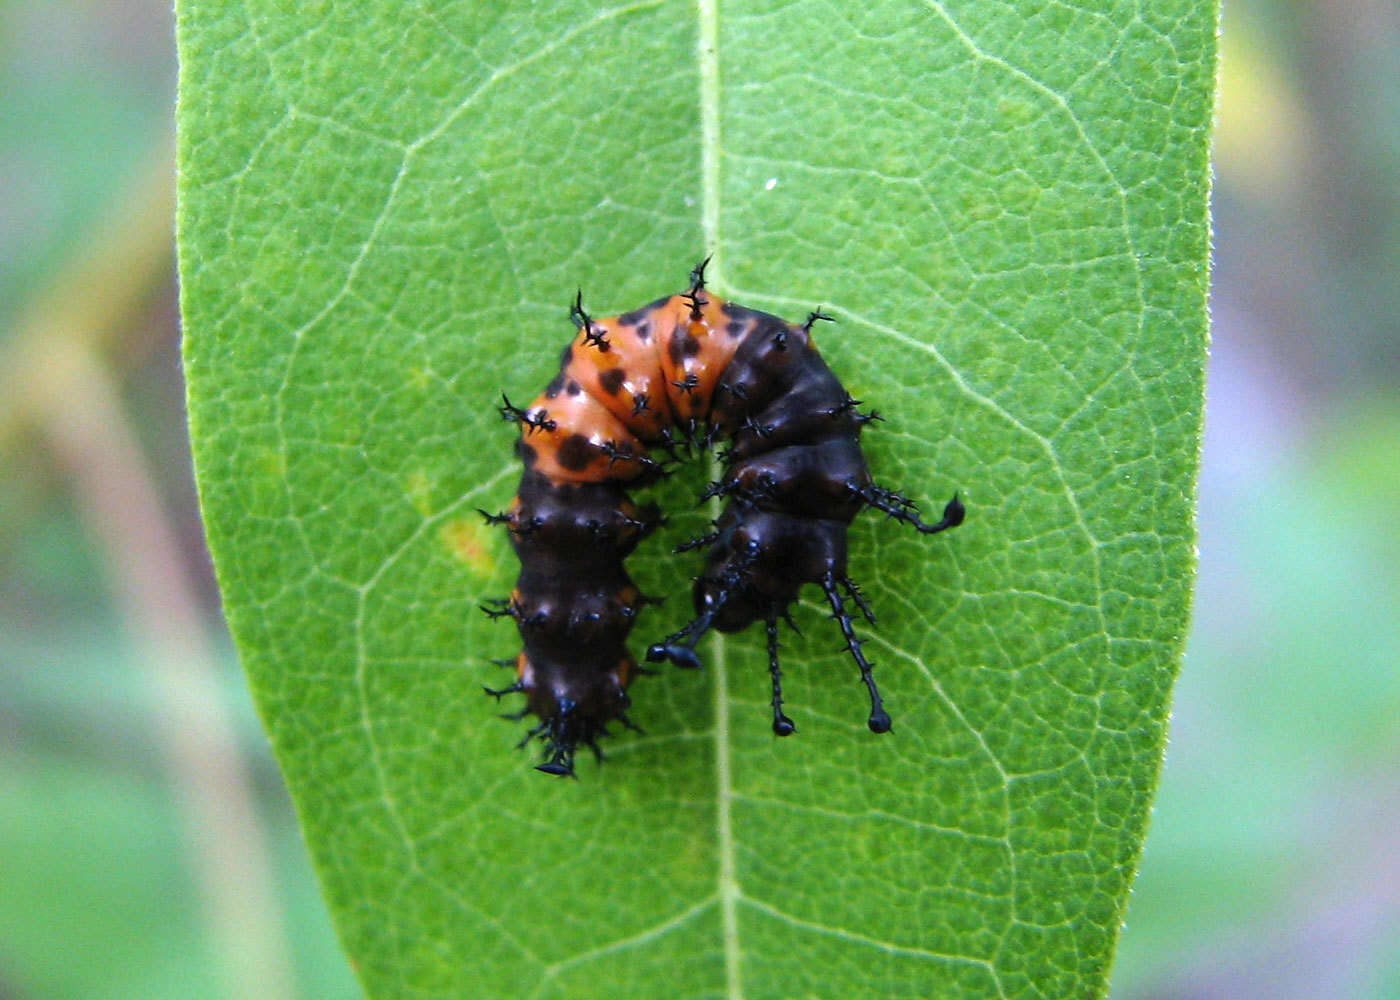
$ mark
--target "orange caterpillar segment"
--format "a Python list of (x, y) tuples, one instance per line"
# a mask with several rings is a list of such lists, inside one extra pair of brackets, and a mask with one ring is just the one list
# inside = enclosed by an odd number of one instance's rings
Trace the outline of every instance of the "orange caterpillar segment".
[(580, 383), (565, 376), (563, 388), (554, 393), (553, 387), (537, 398), (525, 412), (518, 449), (526, 466), (557, 483), (590, 483), (635, 479), (654, 463), (645, 456), (645, 447), (617, 417), (584, 390)]
[(560, 372), (523, 415), (521, 453), (527, 467), (554, 482), (632, 481), (657, 468), (644, 454), (649, 446), (669, 439), (669, 427), (679, 423), (695, 423), (708, 418), (719, 378), (737, 349), (748, 326), (727, 320), (722, 299), (697, 290), (693, 295), (675, 295), (631, 313), (594, 320), (575, 302), (574, 317), (581, 330), (564, 354)]
[(650, 443), (662, 439), (664, 430), (674, 422), (659, 358), (659, 325), (645, 318), (629, 324), (622, 316), (593, 321), (581, 313), (582, 328), (566, 354), (561, 376), (565, 380), (572, 379), (643, 441)]
[(691, 293), (674, 296), (666, 301), (660, 313), (676, 316), (676, 323), (663, 341), (660, 358), (671, 406), (677, 421), (699, 421), (708, 417), (714, 397), (715, 387), (741, 342), (740, 329), (729, 322), (724, 310), (725, 302), (717, 296), (697, 289)]
[(669, 427), (679, 423), (704, 420), (710, 413), (717, 381), (738, 348), (744, 329), (727, 318), (724, 300), (698, 289), (692, 293), (670, 296), (633, 312), (596, 320), (586, 315), (577, 301), (573, 315), (581, 330), (566, 354), (560, 375), (566, 387), (571, 379), (630, 428), (641, 441), (651, 444), (666, 440)]

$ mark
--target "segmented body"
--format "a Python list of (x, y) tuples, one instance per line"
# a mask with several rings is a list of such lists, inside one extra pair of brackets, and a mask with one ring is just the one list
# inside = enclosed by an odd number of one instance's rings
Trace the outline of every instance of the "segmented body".
[(513, 617), (522, 638), (515, 684), (492, 695), (520, 692), (539, 724), (527, 734), (547, 741), (543, 772), (571, 775), (577, 746), (596, 746), (611, 720), (630, 726), (627, 689), (639, 670), (625, 643), (645, 600), (624, 569), (624, 560), (660, 520), (654, 506), (635, 506), (628, 492), (664, 474), (656, 453), (674, 457), (677, 445), (726, 441), (724, 474), (706, 493), (727, 498), (713, 531), (677, 551), (706, 546), (705, 567), (694, 588), (695, 617), (685, 628), (648, 649), (648, 659), (698, 668), (697, 641), (711, 628), (733, 633), (759, 620), (767, 624), (774, 732), (785, 736), (796, 728), (783, 712), (776, 626), (808, 582), (822, 586), (871, 695), (870, 729), (882, 733), (891, 727), (845, 604), (848, 598), (873, 622), (869, 607), (847, 575), (847, 527), (867, 505), (931, 534), (962, 522), (963, 507), (955, 495), (938, 524), (923, 524), (910, 501), (873, 483), (859, 442), (861, 428), (875, 416), (863, 414), (818, 353), (810, 329), (821, 313), (798, 325), (724, 300), (705, 290), (702, 263), (692, 274), (692, 288), (631, 312), (595, 321), (574, 304), (578, 334), (563, 354), (560, 372), (526, 409), (506, 403), (501, 413), (522, 425), (516, 448), (525, 470), (510, 509), (487, 520), (507, 525), (522, 568), (512, 595), (487, 613)]

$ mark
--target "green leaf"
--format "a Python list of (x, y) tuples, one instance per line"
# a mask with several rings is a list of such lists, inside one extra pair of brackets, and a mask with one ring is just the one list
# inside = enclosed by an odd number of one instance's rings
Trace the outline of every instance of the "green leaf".
[[(204, 510), (231, 625), (349, 954), (372, 997), (1092, 997), (1102, 995), (1158, 772), (1193, 571), (1193, 505), (1205, 342), (1207, 161), (1216, 13), (1206, 0), (1076, 7), (1041, 3), (717, 4), (272, 3), (188, 0), (180, 6), (180, 241), (191, 421)], [(865, 436), (874, 474), (935, 512), (956, 488), (969, 504), (966, 525), (931, 540), (867, 515), (852, 528), (853, 568), (882, 618), (868, 645), (896, 725), (892, 736), (869, 734), (860, 682), (815, 601), (795, 609), (804, 637), (783, 640), (793, 738), (771, 737), (762, 631), (710, 641), (701, 673), (666, 670), (633, 685), (634, 717), (648, 731), (607, 740), (610, 760), (568, 782), (537, 775), (479, 686), (503, 676), (484, 661), (517, 650), (513, 629), (483, 620), (475, 605), (509, 590), (516, 568), (505, 538), (474, 513), (507, 504), (518, 475), (498, 393), (528, 399), (554, 372), (576, 286), (597, 316), (628, 309), (682, 287), (688, 266), (708, 252), (718, 293), (795, 318), (821, 304), (840, 321), (820, 331), (824, 354), (852, 392), (888, 415)], [(628, 563), (644, 590), (673, 595), (633, 633), (636, 648), (683, 622), (698, 558), (665, 554), (708, 516), (690, 501), (709, 471), (700, 462), (655, 493), (673, 520)]]

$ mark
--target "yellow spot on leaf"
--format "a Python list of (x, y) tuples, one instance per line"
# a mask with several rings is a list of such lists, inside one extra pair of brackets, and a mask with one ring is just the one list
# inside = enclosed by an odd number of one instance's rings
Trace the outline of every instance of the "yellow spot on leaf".
[(432, 513), (431, 494), (433, 483), (429, 476), (421, 470), (414, 470), (408, 475), (405, 487), (406, 495), (420, 516), (427, 517)]
[(444, 523), (439, 531), (439, 537), (451, 555), (480, 575), (488, 575), (495, 569), (495, 562), (487, 526), (477, 521), (466, 518), (457, 518)]
[(1018, 126), (1028, 124), (1035, 116), (1035, 108), (1028, 102), (1007, 97), (998, 100), (997, 110), (1006, 124), (1012, 126)]

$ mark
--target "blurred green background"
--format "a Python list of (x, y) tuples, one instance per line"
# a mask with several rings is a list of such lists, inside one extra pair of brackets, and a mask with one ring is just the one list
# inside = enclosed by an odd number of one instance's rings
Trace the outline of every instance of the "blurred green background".
[[(172, 252), (173, 30), (166, 0), (0, 0), (0, 531), (0, 998), (353, 998), (357, 987), (328, 925), (291, 814), (224, 631), (200, 534), (184, 434)], [(1217, 159), (1214, 333), (1200, 506), (1201, 577), (1164, 780), (1114, 979), (1114, 1000), (1400, 998), (1400, 325), (1400, 10), (1392, 0), (1241, 0), (1226, 11)]]

